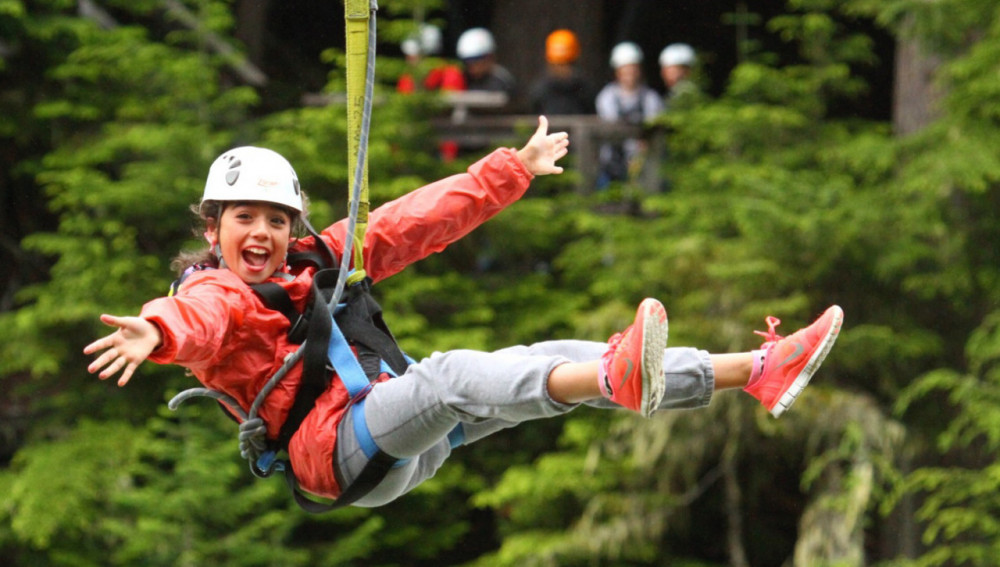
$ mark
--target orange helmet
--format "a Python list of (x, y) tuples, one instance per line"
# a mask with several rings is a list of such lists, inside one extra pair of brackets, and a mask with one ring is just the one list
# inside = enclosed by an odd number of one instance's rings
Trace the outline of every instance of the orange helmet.
[(546, 40), (546, 58), (548, 62), (555, 64), (564, 64), (571, 63), (578, 58), (580, 51), (580, 46), (577, 37), (572, 31), (565, 29), (560, 29), (550, 33)]

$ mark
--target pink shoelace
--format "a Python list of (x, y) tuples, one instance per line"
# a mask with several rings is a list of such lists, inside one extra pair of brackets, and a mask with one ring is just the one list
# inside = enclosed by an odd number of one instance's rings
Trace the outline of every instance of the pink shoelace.
[(773, 316), (767, 316), (765, 319), (768, 326), (768, 331), (764, 332), (755, 330), (754, 333), (765, 338), (765, 341), (760, 348), (766, 348), (772, 344), (784, 338), (783, 336), (777, 334), (775, 330), (776, 327), (781, 324), (781, 320)]

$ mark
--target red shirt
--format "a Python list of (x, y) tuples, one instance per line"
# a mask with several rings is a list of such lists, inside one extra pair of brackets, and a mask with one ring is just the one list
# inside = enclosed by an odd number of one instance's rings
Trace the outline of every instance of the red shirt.
[[(464, 75), (461, 69), (454, 65), (449, 64), (431, 69), (423, 80), (422, 89), (430, 91), (466, 91), (466, 83)], [(412, 75), (407, 73), (399, 77), (397, 84), (397, 92), (405, 94), (412, 94), (418, 90), (418, 80)]]
[[(140, 315), (160, 327), (163, 343), (149, 358), (160, 364), (173, 363), (189, 368), (204, 386), (232, 396), (246, 412), (269, 378), (280, 368), (285, 357), (299, 347), (287, 341), (288, 321), (284, 315), (265, 306), (251, 288), (228, 269), (192, 272), (175, 296), (152, 300), (144, 306)], [(410, 264), (447, 247), (524, 195), (533, 176), (517, 158), (514, 149), (500, 149), (470, 166), (467, 172), (434, 182), (371, 211), (365, 238), (364, 253), (365, 271), (376, 283), (398, 272)], [(338, 425), (349, 401), (343, 382), (335, 379), (319, 399), (289, 443), (289, 457), (302, 489), (329, 499), (341, 494), (333, 472), (333, 457)], [(275, 439), (293, 402), (301, 380), (301, 361), (288, 372), (267, 397), (257, 413), (268, 425), (268, 438)], [(309, 267), (293, 272), (294, 280), (269, 279), (285, 288), (300, 311), (306, 305), (315, 268)], [(342, 220), (322, 231), (321, 236), (338, 255), (342, 253), (347, 221)], [(290, 252), (316, 248), (314, 238), (310, 236), (291, 244)]]

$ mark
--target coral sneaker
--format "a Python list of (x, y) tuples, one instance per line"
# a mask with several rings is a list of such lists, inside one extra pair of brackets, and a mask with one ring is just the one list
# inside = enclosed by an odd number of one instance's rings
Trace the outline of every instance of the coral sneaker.
[(665, 377), (663, 373), (663, 356), (667, 341), (668, 327), (666, 310), (660, 302), (648, 297), (640, 303), (634, 322), (622, 332), (614, 335), (609, 339), (609, 347), (603, 356), (599, 373), (599, 383), (602, 394), (617, 404), (648, 417), (656, 410), (664, 394), (665, 386)]
[(775, 328), (781, 321), (774, 317), (767, 317), (768, 333), (754, 331), (767, 339), (761, 348), (764, 352), (762, 365), (755, 364), (754, 376), (744, 390), (759, 400), (777, 418), (790, 407), (809, 382), (831, 349), (839, 334), (843, 320), (843, 310), (835, 305), (830, 307), (811, 325), (798, 331), (786, 338), (775, 334)]

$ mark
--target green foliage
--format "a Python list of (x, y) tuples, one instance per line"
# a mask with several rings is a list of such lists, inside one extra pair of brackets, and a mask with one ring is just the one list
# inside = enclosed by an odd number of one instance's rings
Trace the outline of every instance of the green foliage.
[[(344, 216), (351, 165), (346, 158), (344, 107), (265, 109), (258, 92), (223, 79), (229, 60), (204, 50), (202, 32), (174, 26), (159, 2), (106, 2), (123, 25), (108, 30), (73, 15), (74, 2), (0, 0), (0, 35), (36, 60), (3, 59), (0, 72), (24, 87), (0, 101), (0, 139), (24, 158), (10, 174), (45, 216), (17, 250), (45, 273), (20, 281), (13, 308), (0, 313), (0, 373), (4, 386), (31, 409), (22, 443), (0, 472), (0, 551), (11, 564), (92, 565), (363, 565), (473, 563), (481, 565), (730, 564), (739, 550), (751, 564), (858, 565), (892, 528), (874, 529), (916, 494), (924, 535), (920, 557), (898, 559), (897, 565), (990, 565), (999, 550), (997, 453), (1000, 431), (998, 216), (998, 19), (995, 5), (974, 1), (796, 0), (765, 29), (798, 48), (798, 59), (777, 65), (774, 54), (758, 53), (734, 70), (720, 97), (674, 108), (661, 120), (668, 128), (670, 192), (645, 195), (630, 187), (596, 196), (577, 193), (570, 174), (538, 179), (526, 198), (455, 245), (381, 284), (375, 289), (405, 350), (418, 357), (455, 347), (489, 349), (555, 337), (603, 340), (630, 322), (638, 299), (659, 296), (671, 312), (671, 344), (723, 352), (756, 348), (763, 316), (780, 314), (787, 334), (835, 301), (845, 307), (848, 325), (819, 377), (789, 415), (776, 423), (748, 397), (722, 393), (702, 412), (662, 412), (649, 421), (584, 407), (565, 419), (526, 424), (456, 452), (437, 476), (400, 501), (376, 510), (353, 508), (314, 518), (295, 509), (280, 479), (255, 480), (235, 452), (235, 428), (208, 403), (189, 404), (173, 415), (163, 408), (164, 396), (192, 384), (175, 369), (145, 366), (129, 389), (118, 390), (87, 376), (81, 347), (101, 334), (97, 313), (132, 313), (173, 279), (166, 265), (179, 248), (201, 246), (184, 210), (199, 197), (207, 165), (225, 147), (248, 142), (272, 147), (290, 158), (311, 198), (312, 224), (322, 227)], [(866, 91), (856, 69), (875, 63), (872, 41), (853, 25), (864, 17), (920, 38), (946, 58), (938, 78), (945, 93), (939, 119), (916, 135), (896, 140), (889, 125), (829, 117), (829, 109)], [(439, 104), (431, 95), (396, 96), (389, 87), (403, 66), (382, 60), (368, 156), (373, 207), (463, 168), (474, 156), (442, 165), (427, 145)], [(444, 2), (391, 2), (379, 31), (387, 41), (399, 41)], [(186, 1), (206, 30), (231, 36), (231, 1)], [(343, 90), (342, 53), (328, 50), (331, 96)], [(915, 465), (905, 477), (896, 469), (901, 460)]]
[[(47, 280), (23, 287), (18, 294), (19, 309), (0, 314), (0, 357), (3, 373), (28, 372), (38, 380), (31, 384), (32, 391), (56, 391), (45, 399), (61, 402), (61, 410), (88, 411), (93, 405), (90, 395), (61, 397), (66, 364), (82, 373), (84, 365), (79, 349), (100, 332), (95, 313), (130, 313), (150, 297), (162, 293), (172, 277), (166, 267), (171, 255), (191, 238), (187, 224), (162, 211), (182, 211), (199, 197), (204, 166), (234, 135), (226, 131), (241, 120), (257, 95), (243, 87), (221, 90), (217, 66), (183, 37), (151, 38), (145, 27), (124, 25), (106, 31), (87, 21), (47, 15), (31, 19), (26, 28), (35, 37), (59, 38), (65, 51), (48, 72), (55, 88), (31, 109), (36, 120), (51, 127), (53, 148), (36, 166), (38, 187), (59, 224), (52, 232), (35, 232), (21, 243), (25, 251), (53, 260)], [(88, 380), (82, 390), (97, 393), (97, 385)]]
[[(995, 144), (995, 55), (998, 44), (996, 6), (981, 2), (903, 3), (909, 18), (906, 30), (949, 56), (938, 77), (947, 94), (939, 121), (902, 143), (895, 192), (907, 203), (907, 212), (900, 215), (900, 223), (912, 227), (904, 242), (887, 250), (879, 272), (904, 274), (899, 283), (903, 289), (924, 301), (945, 307), (932, 313), (940, 330), (937, 362), (912, 374), (920, 376), (903, 391), (895, 406), (903, 416), (929, 430), (943, 456), (914, 471), (899, 488), (901, 498), (914, 493), (920, 497), (917, 518), (924, 523), (924, 553), (914, 560), (893, 563), (901, 565), (990, 565), (995, 563), (1000, 537), (996, 524), (998, 421), (997, 377), (993, 362), (997, 354), (997, 263), (995, 242), (997, 181), (1000, 169), (994, 154), (980, 150), (984, 144)], [(880, 17), (887, 18), (893, 6), (886, 6)], [(933, 428), (925, 419), (933, 415)]]
[[(783, 419), (773, 438), (736, 441), (739, 452), (755, 453), (759, 444), (787, 443), (779, 454), (804, 454), (806, 467), (798, 473), (810, 495), (797, 542), (784, 541), (786, 555), (747, 544), (747, 552), (763, 564), (778, 564), (793, 554), (800, 564), (859, 564), (864, 561), (865, 529), (890, 486), (902, 485), (894, 464), (903, 450), (902, 426), (886, 417), (891, 401), (923, 367), (962, 362), (953, 354), (962, 329), (976, 322), (993, 291), (995, 259), (989, 242), (996, 224), (986, 220), (994, 210), (995, 176), (992, 129), (961, 118), (963, 112), (990, 113), (991, 82), (985, 78), (975, 91), (984, 95), (983, 105), (970, 105), (964, 80), (992, 68), (986, 46), (972, 49), (979, 66), (957, 60), (954, 68), (965, 75), (950, 99), (959, 122), (942, 122), (910, 140), (893, 140), (887, 126), (825, 117), (830, 102), (860, 93), (864, 88), (848, 66), (873, 62), (870, 40), (840, 33), (832, 3), (802, 2), (803, 13), (789, 13), (770, 24), (789, 41), (801, 42), (807, 64), (774, 67), (751, 61), (735, 69), (722, 98), (668, 113), (663, 120), (669, 127), (671, 193), (645, 199), (642, 205), (649, 218), (577, 218), (579, 233), (555, 261), (559, 280), (586, 290), (609, 310), (628, 313), (615, 302), (644, 292), (664, 299), (672, 318), (671, 343), (730, 350), (752, 347), (752, 337), (741, 331), (767, 313), (810, 313), (836, 301), (847, 308), (849, 325), (832, 360), (825, 365), (823, 383), (847, 386), (874, 393), (874, 400), (845, 394), (822, 397), (823, 409), (797, 405), (793, 424)], [(486, 562), (548, 564), (620, 560), (625, 550), (635, 550), (631, 561), (644, 562), (644, 541), (690, 537), (683, 518), (663, 511), (663, 495), (701, 494), (698, 481), (713, 461), (728, 455), (724, 439), (706, 440), (708, 426), (693, 429), (702, 445), (693, 453), (660, 426), (662, 454), (684, 454), (681, 464), (658, 461), (657, 476), (682, 484), (643, 495), (660, 506), (658, 516), (642, 505), (593, 519), (587, 511), (606, 496), (629, 502), (637, 487), (602, 490), (574, 500), (571, 488), (589, 473), (575, 461), (550, 455), (534, 463), (549, 482), (526, 482), (530, 469), (511, 469), (497, 488), (478, 499), (504, 511), (511, 537)], [(745, 488), (755, 479), (782, 474), (781, 468), (744, 456), (740, 461), (754, 463), (739, 504), (750, 518), (766, 498)], [(630, 429), (625, 456), (657, 455)], [(930, 423), (917, 416), (916, 432), (957, 414), (956, 427), (966, 427), (966, 412), (949, 412)], [(625, 458), (613, 472), (631, 483), (642, 477)], [(555, 527), (539, 509), (556, 510), (567, 520)], [(988, 395), (976, 416), (996, 413)], [(595, 434), (589, 451), (613, 442)], [(600, 321), (601, 308), (592, 308), (581, 319)], [(710, 422), (726, 421), (714, 407), (707, 412)], [(797, 437), (795, 427), (816, 433), (812, 440)], [(565, 463), (559, 472), (542, 472), (555, 462)], [(658, 555), (685, 552), (666, 545)], [(790, 329), (807, 322), (787, 320)]]
[(979, 0), (947, 0), (929, 3), (918, 0), (849, 0), (845, 9), (850, 13), (854, 13), (875, 18), (877, 22), (889, 28), (904, 38), (918, 38), (933, 52), (952, 55), (957, 51), (963, 51), (969, 40), (968, 32), (995, 25), (997, 14), (997, 7), (992, 3)]
[[(475, 484), (476, 475), (429, 483), (409, 501), (428, 500), (423, 506), (401, 505), (378, 513), (357, 509), (317, 518), (296, 510), (282, 480), (256, 481), (236, 454), (235, 426), (214, 413), (189, 404), (176, 416), (165, 415), (163, 393), (192, 385), (177, 370), (146, 365), (127, 390), (120, 391), (87, 376), (80, 348), (104, 332), (96, 321), (99, 312), (132, 313), (146, 300), (163, 293), (172, 277), (166, 265), (179, 248), (203, 246), (191, 232), (187, 206), (199, 198), (207, 166), (222, 148), (241, 143), (268, 145), (290, 157), (313, 198), (314, 222), (326, 224), (343, 215), (347, 184), (346, 129), (342, 107), (299, 109), (272, 113), (259, 120), (252, 115), (258, 94), (245, 87), (222, 87), (221, 68), (228, 62), (204, 51), (198, 35), (138, 23), (164, 16), (156, 3), (122, 2), (115, 13), (124, 25), (105, 31), (84, 20), (45, 14), (30, 20), (31, 34), (63, 42), (49, 71), (52, 91), (33, 105), (33, 120), (51, 127), (53, 148), (34, 167), (36, 183), (58, 225), (30, 235), (21, 246), (51, 261), (47, 279), (19, 290), (18, 309), (0, 314), (0, 373), (34, 400), (30, 436), (0, 480), (10, 498), (3, 511), (0, 544), (13, 562), (85, 565), (224, 565), (391, 564), (403, 557), (428, 558), (454, 548), (468, 530), (468, 514), (453, 512), (447, 503)], [(428, 135), (427, 125), (399, 126), (433, 109), (430, 101), (396, 99), (380, 107), (373, 125), (370, 161), (373, 174), (372, 199), (381, 202), (445, 174), (431, 157), (414, 151)], [(225, 34), (232, 23), (229, 3), (208, 1), (194, 7), (207, 27)], [(55, 503), (65, 502), (65, 514), (51, 514)], [(436, 516), (434, 535), (423, 529)], [(334, 76), (331, 90), (343, 81)]]
[[(101, 517), (100, 507), (124, 480), (118, 476), (135, 457), (141, 438), (126, 424), (82, 422), (79, 427), (65, 438), (27, 448), (20, 452), (14, 462), (13, 471), (5, 473), (3, 478), (4, 492), (10, 496), (4, 508), (4, 514), (16, 535), (38, 548), (47, 548), (56, 540), (78, 536)], [(53, 514), (51, 497), (58, 493), (61, 513)], [(109, 471), (117, 471), (115, 475), (105, 474)], [(72, 469), (73, 474), (65, 474)]]
[[(445, 7), (445, 0), (398, 0), (379, 7), (380, 13), (378, 35), (382, 40), (398, 44), (418, 31), (420, 24), (426, 23), (440, 26), (442, 24), (427, 17), (430, 13)], [(382, 14), (389, 18), (382, 18)]]
[(1000, 375), (995, 362), (1000, 359), (1000, 313), (993, 311), (984, 318), (983, 324), (970, 335), (966, 349), (969, 365), (968, 375), (947, 368), (929, 372), (914, 382), (897, 404), (902, 413), (940, 392), (946, 393), (948, 404), (956, 408), (954, 420), (937, 436), (937, 445), (942, 452), (958, 456), (964, 463), (959, 466), (932, 466), (919, 469), (909, 476), (901, 491), (919, 493), (924, 497), (916, 516), (925, 523), (924, 542), (931, 550), (913, 565), (989, 565), (994, 563), (1000, 546), (1000, 525), (995, 520), (1000, 512), (1000, 501), (997, 496), (1000, 485), (1000, 467), (997, 460), (1000, 448)]

